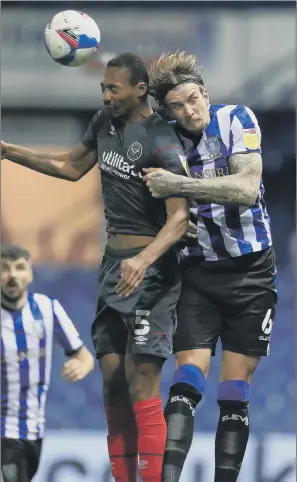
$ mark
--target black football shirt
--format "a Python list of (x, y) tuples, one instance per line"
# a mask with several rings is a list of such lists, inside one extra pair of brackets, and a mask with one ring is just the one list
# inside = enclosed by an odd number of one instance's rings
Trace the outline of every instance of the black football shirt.
[(175, 174), (187, 175), (187, 165), (183, 149), (179, 140), (171, 126), (156, 113), (139, 122), (118, 127), (114, 127), (105, 111), (101, 110), (95, 114), (89, 125), (86, 133), (81, 142), (90, 150), (96, 150), (101, 177), (103, 200), (108, 234), (125, 234), (155, 236), (166, 222), (166, 209), (164, 200), (153, 198), (142, 178), (143, 174), (143, 168), (152, 167), (163, 168)]

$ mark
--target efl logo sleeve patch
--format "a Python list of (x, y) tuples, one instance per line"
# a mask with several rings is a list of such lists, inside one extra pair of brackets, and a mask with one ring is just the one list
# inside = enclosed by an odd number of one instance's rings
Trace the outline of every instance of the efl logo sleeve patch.
[(251, 149), (259, 149), (260, 145), (260, 141), (259, 136), (256, 129), (254, 128), (250, 128), (252, 129), (243, 129), (243, 141), (246, 148)]

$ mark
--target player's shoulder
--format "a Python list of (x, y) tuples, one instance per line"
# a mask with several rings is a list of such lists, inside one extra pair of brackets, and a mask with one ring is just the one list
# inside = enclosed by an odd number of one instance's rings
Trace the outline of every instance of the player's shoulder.
[(230, 122), (236, 117), (243, 120), (247, 118), (254, 117), (255, 115), (252, 110), (252, 109), (247, 106), (243, 104), (214, 104), (210, 105), (211, 120), (217, 120), (221, 122)]
[(156, 112), (150, 116), (149, 121), (147, 125), (147, 131), (149, 135), (153, 140), (157, 138), (159, 139), (164, 138), (174, 140), (179, 144), (179, 139), (175, 131), (173, 122), (169, 122), (162, 117)]
[(152, 115), (147, 118), (148, 122), (147, 123), (147, 129), (151, 131), (155, 131), (161, 128), (163, 130), (168, 132), (172, 131), (172, 127), (168, 122), (168, 121), (164, 119), (161, 115), (156, 112), (155, 111)]
[(97, 110), (93, 116), (91, 121), (93, 125), (99, 128), (103, 126), (107, 121), (107, 114), (105, 110), (103, 109), (99, 109), (98, 112)]
[(58, 303), (56, 304), (60, 304), (58, 300), (54, 297), (46, 295), (41, 293), (36, 292), (32, 292), (28, 294), (28, 300), (30, 304), (30, 302), (34, 302), (36, 303), (40, 306), (48, 307), (52, 308), (53, 304)]

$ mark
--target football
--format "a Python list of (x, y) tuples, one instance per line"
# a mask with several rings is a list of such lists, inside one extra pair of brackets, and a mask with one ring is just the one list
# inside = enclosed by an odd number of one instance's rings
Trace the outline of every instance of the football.
[(101, 37), (99, 28), (95, 21), (88, 15), (80, 11), (68, 10), (57, 13), (52, 19), (45, 29), (45, 45), (48, 52), (52, 59), (64, 66), (75, 67), (83, 65), (91, 59), (97, 52), (100, 42)]

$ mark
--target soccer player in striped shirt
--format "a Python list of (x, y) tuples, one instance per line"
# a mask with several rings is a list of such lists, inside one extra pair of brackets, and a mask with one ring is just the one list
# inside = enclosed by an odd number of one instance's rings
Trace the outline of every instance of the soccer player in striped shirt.
[(202, 398), (212, 355), (219, 337), (222, 342), (223, 355), (218, 390), (218, 403), (220, 411), (215, 443), (215, 482), (237, 482), (249, 435), (249, 417), (248, 408), (252, 378), (261, 357), (268, 354), (269, 345), (277, 298), (275, 284), (275, 257), (271, 239), (270, 222), (263, 196), (261, 145), (261, 132), (255, 115), (249, 108), (242, 105), (210, 105), (208, 95), (196, 57), (183, 52), (163, 54), (151, 67), (150, 86), (156, 100), (176, 122), (175, 129), (184, 145), (189, 168), (189, 179), (161, 170), (147, 169), (145, 179), (154, 197), (164, 197), (183, 194), (198, 202), (191, 208), (197, 224), (197, 245), (185, 249), (182, 264), (182, 290), (178, 311), (178, 325), (174, 342), (174, 349), (177, 365), (165, 412), (168, 430), (163, 469), (163, 482), (178, 482), (193, 437), (195, 408)]
[(1, 245), (1, 400), (1, 469), (4, 482), (30, 482), (38, 469), (45, 428), (45, 408), (50, 379), (52, 359), (53, 342), (57, 341), (63, 348), (68, 359), (63, 366), (62, 374), (67, 380), (75, 382), (85, 378), (94, 367), (94, 360), (92, 355), (84, 345), (72, 322), (58, 301), (42, 294), (28, 292), (28, 286), (34, 280), (29, 252), (19, 246)]

